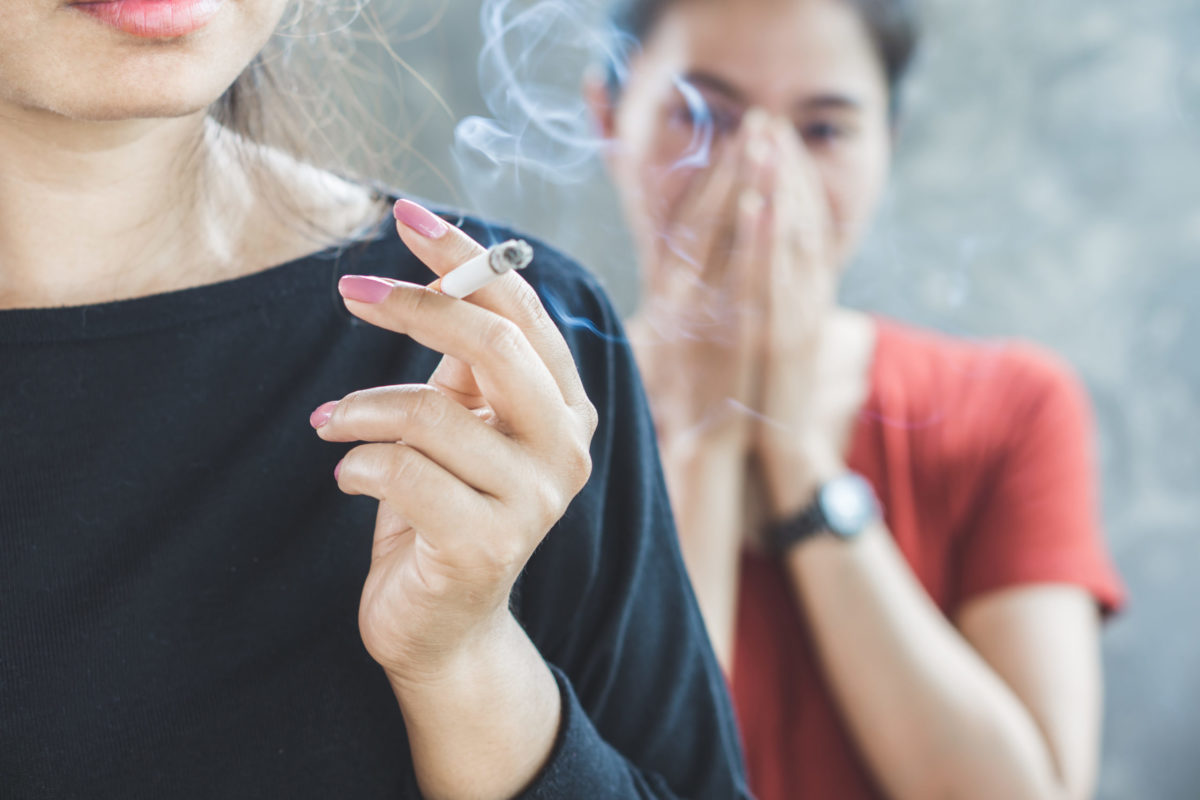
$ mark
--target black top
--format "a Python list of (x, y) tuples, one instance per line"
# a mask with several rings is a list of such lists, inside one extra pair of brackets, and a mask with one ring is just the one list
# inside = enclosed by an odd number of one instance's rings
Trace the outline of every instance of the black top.
[[(426, 381), (440, 357), (401, 336), (365, 325), (348, 315), (335, 290), (339, 275), (360, 272), (423, 282), (433, 279), (386, 224), (375, 239), (214, 285), (89, 307), (0, 311), (0, 798), (206, 798), (419, 798), (401, 714), (382, 671), (365, 652), (357, 628), (357, 606), (368, 568), (376, 501), (340, 494), (331, 471), (350, 446), (321, 442), (307, 423), (312, 409), (362, 387)], [(600, 417), (592, 479), (532, 558), (517, 587), (513, 608), (559, 680), (564, 717), (554, 755), (525, 798), (732, 798), (746, 796), (733, 714), (680, 559), (642, 389), (618, 320), (594, 278), (540, 244), (528, 276), (561, 324)], [(469, 219), (464, 226), (478, 240), (493, 237), (491, 230)]]

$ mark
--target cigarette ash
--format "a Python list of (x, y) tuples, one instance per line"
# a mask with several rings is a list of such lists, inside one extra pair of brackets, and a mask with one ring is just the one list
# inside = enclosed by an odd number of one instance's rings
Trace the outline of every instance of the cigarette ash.
[(511, 270), (523, 270), (533, 262), (534, 252), (532, 246), (524, 240), (512, 240), (499, 244), (489, 250), (489, 263), (494, 272), (501, 274)]

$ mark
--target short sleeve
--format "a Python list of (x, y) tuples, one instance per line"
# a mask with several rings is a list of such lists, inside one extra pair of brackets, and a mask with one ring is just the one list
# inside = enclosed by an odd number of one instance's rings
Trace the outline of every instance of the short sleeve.
[(968, 527), (963, 533), (958, 605), (985, 593), (1024, 584), (1059, 583), (1078, 585), (1093, 595), (1106, 615), (1118, 610), (1124, 601), (1124, 591), (1105, 545), (1100, 521), (1093, 417), (1084, 387), (1063, 365), (1031, 347), (1012, 347), (1005, 356), (1009, 361), (1005, 368), (1006, 418), (996, 420), (991, 456)]

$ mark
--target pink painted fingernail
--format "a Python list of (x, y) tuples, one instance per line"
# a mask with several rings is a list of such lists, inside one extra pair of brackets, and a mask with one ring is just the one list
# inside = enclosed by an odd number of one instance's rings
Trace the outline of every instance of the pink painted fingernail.
[(335, 466), (334, 475), (335, 481), (340, 480), (340, 475), (344, 461), (344, 458)]
[(345, 299), (371, 304), (376, 304), (381, 302), (389, 295), (393, 288), (392, 283), (383, 279), (367, 276), (349, 275), (341, 278), (338, 285), (339, 291)]
[(399, 199), (394, 206), (395, 219), (424, 236), (431, 239), (439, 239), (449, 231), (449, 225), (444, 220), (418, 204), (406, 199)]
[(338, 405), (337, 401), (331, 401), (320, 406), (310, 415), (310, 423), (314, 429), (319, 429), (328, 423), (332, 417), (335, 409)]

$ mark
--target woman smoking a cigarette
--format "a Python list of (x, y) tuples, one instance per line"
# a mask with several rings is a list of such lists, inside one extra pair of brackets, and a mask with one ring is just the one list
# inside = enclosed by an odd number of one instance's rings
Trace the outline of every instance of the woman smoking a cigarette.
[[(582, 269), (545, 247), (525, 273), (477, 274), (486, 225), (469, 218), (458, 227), (411, 201), (390, 198), (311, 166), (266, 135), (288, 117), (268, 93), (282, 59), (258, 55), (279, 25), (289, 43), (320, 40), (291, 26), (345, 5), (273, 0), (8, 0), (0, 33), (0, 501), (0, 793), (6, 798), (227, 798), (745, 798), (733, 716), (678, 554), (637, 373), (608, 300)], [(602, 338), (558, 330), (537, 294), (546, 286), (608, 331)], [(516, 242), (497, 251), (501, 266), (521, 266), (531, 253)], [(431, 269), (447, 292), (427, 288)]]

